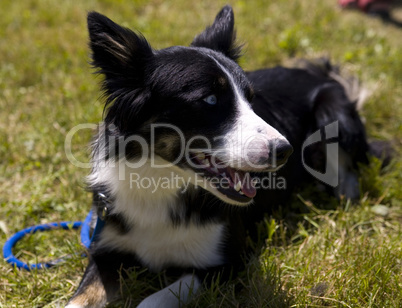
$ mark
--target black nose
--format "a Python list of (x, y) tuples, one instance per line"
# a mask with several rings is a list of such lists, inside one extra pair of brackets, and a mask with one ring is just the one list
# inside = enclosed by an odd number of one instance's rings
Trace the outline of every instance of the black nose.
[(275, 144), (272, 146), (274, 146), (271, 153), (272, 153), (272, 164), (278, 166), (282, 165), (286, 163), (289, 157), (293, 152), (293, 148), (290, 143), (285, 140), (277, 140)]

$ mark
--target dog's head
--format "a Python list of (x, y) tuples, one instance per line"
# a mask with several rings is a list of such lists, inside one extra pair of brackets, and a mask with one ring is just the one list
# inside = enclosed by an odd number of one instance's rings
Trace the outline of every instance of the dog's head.
[[(284, 164), (292, 151), (292, 147), (282, 135), (253, 112), (250, 103), (253, 98), (253, 88), (243, 71), (236, 62), (240, 54), (240, 47), (235, 42), (234, 19), (232, 9), (227, 5), (218, 14), (213, 24), (195, 38), (189, 47), (177, 46), (154, 51), (144, 37), (116, 24), (103, 15), (93, 12), (88, 15), (88, 24), (93, 64), (104, 76), (103, 87), (107, 101), (105, 124), (107, 134), (118, 135), (120, 140), (126, 138), (133, 138), (119, 154), (129, 159), (137, 159), (141, 156), (157, 157), (159, 161), (172, 163), (176, 169), (183, 170), (188, 175), (197, 175), (208, 180), (198, 184), (225, 202), (238, 205), (250, 203), (256, 191), (248, 172), (259, 172), (275, 170)], [(149, 148), (144, 151), (144, 142)]]

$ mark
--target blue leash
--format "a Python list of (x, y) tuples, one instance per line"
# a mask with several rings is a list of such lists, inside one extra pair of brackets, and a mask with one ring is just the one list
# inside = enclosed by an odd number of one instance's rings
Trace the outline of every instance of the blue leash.
[(42, 232), (61, 228), (67, 230), (82, 227), (80, 232), (81, 242), (88, 250), (92, 242), (96, 241), (105, 223), (104, 219), (98, 216), (97, 222), (91, 237), (90, 233), (92, 216), (92, 211), (90, 211), (84, 221), (52, 223), (38, 225), (21, 230), (10, 237), (5, 243), (3, 247), (3, 255), (6, 261), (13, 266), (27, 270), (48, 268), (65, 260), (65, 258), (62, 258), (49, 262), (33, 264), (28, 264), (20, 260), (13, 255), (12, 249), (16, 244), (21, 239), (27, 234), (32, 234), (39, 231)]

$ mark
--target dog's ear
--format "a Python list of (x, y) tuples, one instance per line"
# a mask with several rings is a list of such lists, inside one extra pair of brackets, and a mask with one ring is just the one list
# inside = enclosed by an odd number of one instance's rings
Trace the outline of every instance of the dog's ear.
[(153, 52), (150, 46), (144, 37), (135, 33), (128, 29), (118, 25), (103, 15), (96, 12), (90, 12), (87, 19), (90, 41), (90, 47), (92, 51), (92, 65), (100, 70), (97, 72), (105, 75), (104, 90), (110, 93), (114, 91), (115, 86), (121, 89), (127, 86), (131, 87), (141, 85), (146, 64), (153, 56)]
[(195, 38), (191, 44), (191, 46), (198, 47), (205, 47), (222, 53), (228, 57), (236, 61), (240, 57), (241, 53), (241, 46), (236, 45), (236, 33), (234, 29), (234, 16), (232, 8), (228, 5), (227, 5), (218, 13), (213, 24), (205, 29), (202, 33), (195, 37)]
[(105, 123), (114, 123), (118, 128), (122, 132), (128, 131), (133, 125), (133, 118), (139, 111), (145, 103), (150, 98), (150, 93), (145, 84), (147, 67), (151, 66), (154, 58), (154, 52), (144, 37), (135, 33), (128, 29), (120, 26), (101, 14), (91, 11), (88, 15), (88, 26), (90, 41), (90, 47), (92, 51), (92, 65), (98, 69), (97, 73), (103, 74), (105, 77), (102, 83), (102, 88), (105, 92), (106, 96), (106, 102), (105, 107), (110, 105), (105, 118)]

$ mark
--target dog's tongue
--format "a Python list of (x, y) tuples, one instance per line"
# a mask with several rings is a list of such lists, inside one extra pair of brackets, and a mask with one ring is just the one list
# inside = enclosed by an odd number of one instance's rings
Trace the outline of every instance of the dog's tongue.
[(252, 198), (256, 195), (256, 189), (253, 184), (252, 181), (251, 175), (247, 173), (246, 176), (243, 177), (242, 182), (242, 186), (241, 190), (247, 197)]
[(241, 171), (236, 171), (232, 169), (230, 169), (230, 175), (232, 179), (236, 186), (236, 181), (241, 181), (241, 190), (243, 194), (250, 198), (253, 198), (256, 194), (256, 189), (252, 183), (252, 179), (249, 173), (245, 173)]

